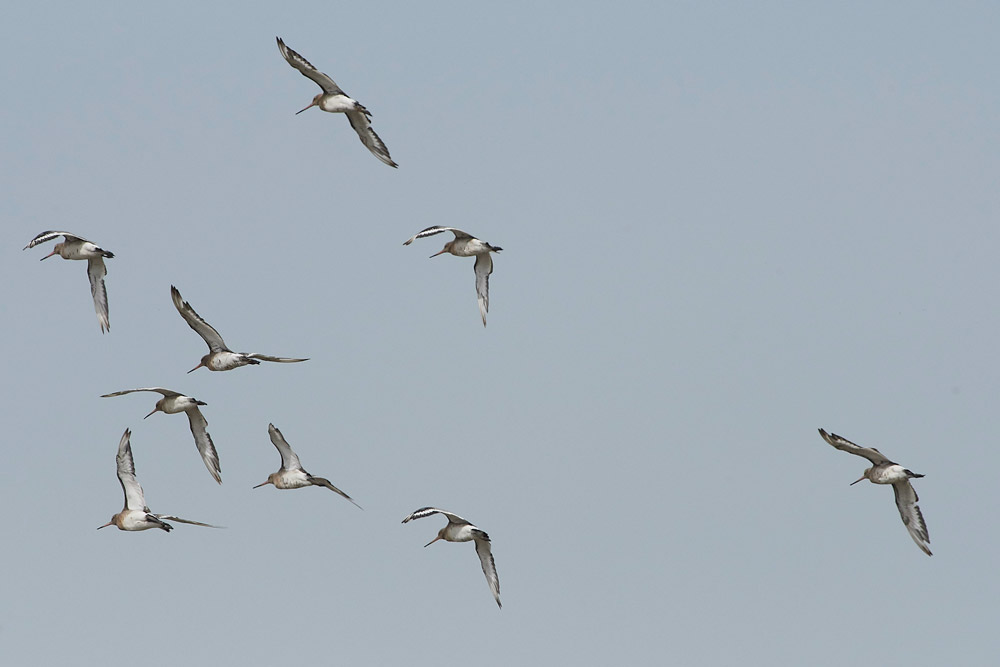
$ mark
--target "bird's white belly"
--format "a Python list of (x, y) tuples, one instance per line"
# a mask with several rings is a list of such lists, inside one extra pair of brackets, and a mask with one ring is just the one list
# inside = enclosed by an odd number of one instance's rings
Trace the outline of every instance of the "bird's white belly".
[(330, 112), (346, 112), (355, 110), (356, 106), (355, 100), (343, 95), (335, 95), (333, 96), (326, 96), (321, 99), (319, 106), (323, 111)]
[(871, 481), (878, 484), (891, 484), (909, 479), (902, 465), (893, 465), (883, 469), (874, 471)]
[(247, 365), (249, 362), (244, 354), (227, 351), (221, 351), (209, 356), (208, 364), (204, 364), (212, 371), (224, 371)]
[(195, 400), (186, 396), (171, 396), (161, 401), (161, 409), (164, 413), (173, 414), (183, 412), (192, 407), (198, 406)]
[(473, 540), (473, 532), (471, 526), (467, 525), (459, 525), (449, 524), (448, 529), (446, 532), (445, 539), (452, 542), (463, 542)]
[(145, 512), (135, 510), (131, 510), (126, 513), (122, 520), (122, 528), (127, 531), (137, 531), (144, 530), (156, 527), (154, 523), (147, 521)]
[(462, 239), (454, 241), (451, 250), (451, 254), (464, 257), (473, 256), (488, 252), (488, 246), (478, 239)]
[(65, 259), (72, 260), (81, 260), (94, 258), (103, 256), (98, 250), (98, 247), (92, 243), (87, 242), (85, 243), (65, 243), (59, 254)]
[(281, 489), (295, 489), (312, 485), (307, 476), (302, 470), (290, 470), (282, 473), (274, 483), (275, 487)]

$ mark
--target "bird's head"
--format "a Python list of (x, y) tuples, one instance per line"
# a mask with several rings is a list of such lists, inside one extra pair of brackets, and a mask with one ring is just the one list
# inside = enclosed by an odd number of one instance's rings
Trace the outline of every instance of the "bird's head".
[(310, 104), (306, 107), (295, 113), (297, 115), (314, 106), (318, 106), (324, 94), (325, 93), (320, 93), (315, 96)]
[(209, 368), (211, 367), (208, 365), (212, 355), (211, 353), (210, 353), (203, 356), (200, 360), (199, 364), (187, 372), (190, 373), (202, 367)]
[(255, 489), (263, 486), (269, 484), (273, 484), (275, 474), (271, 473), (273, 474), (269, 475), (266, 481), (253, 487)]
[(430, 545), (439, 540), (445, 539), (445, 534), (448, 526), (443, 527), (438, 533), (436, 538), (430, 542), (425, 545), (425, 548)]
[(439, 255), (450, 252), (455, 241), (450, 241), (445, 244), (442, 250), (435, 254), (430, 256), (432, 258)]
[(60, 252), (63, 248), (65, 244), (63, 243), (59, 243), (54, 246), (53, 251), (47, 255), (41, 258), (40, 257), (40, 261), (61, 253)]
[(851, 485), (857, 484), (859, 482), (869, 478), (870, 474), (873, 469), (874, 468), (870, 467), (866, 469), (863, 474), (862, 477), (855, 481), (850, 484)]

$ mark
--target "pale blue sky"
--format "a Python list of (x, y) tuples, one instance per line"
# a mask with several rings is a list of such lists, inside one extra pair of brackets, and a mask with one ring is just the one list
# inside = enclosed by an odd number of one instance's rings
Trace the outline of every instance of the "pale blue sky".
[[(327, 664), (456, 664), (899, 665), (984, 664), (996, 658), (1000, 589), (996, 575), (998, 336), (1000, 113), (998, 7), (988, 3), (772, 3), (354, 4), (314, 2), (248, 9), (240, 4), (15, 5), (5, 9), (0, 207), (9, 236), (4, 246), (6, 474), (0, 492), (7, 590), (0, 598), (0, 654), (12, 664), (98, 664), (211, 665), (307, 660)], [(909, 539), (886, 488), (850, 484), (867, 464), (831, 448), (817, 436), (819, 426), (881, 451), (914, 470), (935, 556), (927, 558)], [(277, 35), (367, 106), (399, 169), (389, 169), (367, 152), (342, 116), (301, 110), (319, 90), (281, 60)], [(179, 525), (173, 533), (96, 531), (123, 504), (113, 460), (123, 428), (130, 426), (137, 471), (151, 509), (226, 526), (224, 532)], [(107, 262), (111, 333), (98, 331), (82, 262), (37, 261), (52, 248), (20, 249), (46, 228), (73, 231), (117, 254)], [(185, 374), (207, 350), (169, 302), (172, 283), (236, 350), (312, 358), (308, 363)], [(156, 395), (97, 398), (110, 391), (160, 384), (202, 399), (225, 482), (215, 486), (198, 458), (183, 415), (146, 415)], [(459, 227), (505, 249), (495, 259), (488, 328), (478, 318), (471, 258), (435, 257), (446, 236), (401, 245), (414, 232), (434, 224)], [(469, 518), (492, 536), (504, 607), (496, 609), (471, 544), (426, 544), (444, 523), (440, 516), (400, 525), (403, 516), (429, 504)], [(309, 471), (350, 493), (365, 511), (322, 489), (250, 489), (279, 467), (267, 423), (278, 425)]]

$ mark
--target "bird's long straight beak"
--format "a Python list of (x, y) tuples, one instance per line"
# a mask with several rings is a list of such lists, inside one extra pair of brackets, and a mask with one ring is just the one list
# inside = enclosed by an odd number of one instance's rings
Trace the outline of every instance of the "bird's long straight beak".
[(198, 369), (199, 368), (203, 367), (203, 363), (199, 363), (198, 365), (187, 372), (188, 373), (190, 373)]
[(98, 527), (97, 529), (101, 529), (105, 527), (107, 527), (113, 524), (113, 521), (109, 521), (109, 522), (103, 525)]
[(251, 487), (255, 489), (268, 484), (271, 482), (267, 481), (266, 481), (264, 482), (253, 487)]
[(438, 537), (437, 537), (433, 540), (425, 545), (424, 546), (425, 548), (430, 545), (439, 540), (442, 539), (439, 535)]
[(430, 258), (440, 255), (448, 251), (446, 250), (448, 249), (443, 249), (440, 251), (430, 256)]
[(296, 113), (295, 115), (297, 115), (312, 107), (316, 105), (315, 101), (314, 100), (311, 104), (297, 112)]
[(154, 409), (154, 410), (147, 414), (143, 419), (147, 418), (158, 411), (158, 409)]
[(866, 479), (865, 475), (864, 477), (863, 475), (861, 478), (850, 484), (851, 485), (857, 484), (857, 483)]
[(54, 255), (58, 253), (55, 250), (53, 251), (47, 255), (39, 259), (41, 261), (48, 258), (53, 256)]

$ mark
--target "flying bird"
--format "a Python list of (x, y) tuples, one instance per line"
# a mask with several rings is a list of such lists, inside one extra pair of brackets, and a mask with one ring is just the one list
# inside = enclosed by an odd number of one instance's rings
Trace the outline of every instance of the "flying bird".
[(39, 234), (26, 245), (24, 250), (54, 239), (60, 235), (64, 237), (64, 241), (55, 245), (54, 250), (49, 254), (40, 259), (43, 260), (57, 254), (68, 260), (88, 260), (88, 275), (95, 308), (102, 333), (110, 330), (107, 295), (104, 279), (107, 273), (103, 258), (113, 258), (114, 254), (101, 248), (93, 243), (67, 232), (57, 231), (46, 231)]
[(503, 251), (500, 247), (494, 246), (480, 240), (461, 230), (451, 227), (431, 226), (419, 232), (403, 243), (407, 246), (417, 239), (432, 236), (442, 232), (450, 231), (454, 233), (455, 239), (446, 243), (441, 251), (429, 257), (433, 257), (446, 253), (461, 257), (476, 256), (474, 269), (476, 278), (476, 288), (479, 307), (484, 327), (486, 326), (486, 315), (489, 309), (489, 277), (493, 270), (493, 263), (490, 253)]
[(323, 92), (315, 96), (310, 105), (296, 113), (300, 113), (314, 106), (318, 106), (321, 110), (334, 113), (345, 113), (352, 127), (358, 135), (361, 141), (373, 155), (386, 164), (394, 168), (399, 166), (391, 159), (388, 149), (371, 127), (370, 122), (371, 113), (361, 104), (348, 96), (329, 76), (321, 72), (299, 54), (286, 45), (279, 36), (277, 42), (280, 53), (291, 66), (320, 86)]
[(452, 542), (460, 542), (475, 541), (475, 547), (490, 589), (499, 607), (501, 607), (499, 581), (491, 548), (490, 538), (486, 533), (458, 515), (443, 510), (430, 507), (425, 507), (415, 511), (403, 519), (402, 523), (436, 514), (442, 514), (448, 519), (448, 523), (439, 531), (437, 537), (424, 546), (428, 546), (441, 539)]
[(897, 507), (903, 522), (913, 540), (928, 556), (932, 555), (928, 545), (930, 541), (926, 524), (917, 503), (919, 499), (909, 480), (913, 478), (923, 478), (924, 474), (917, 474), (891, 461), (876, 449), (862, 447), (836, 434), (828, 433), (823, 429), (819, 429), (820, 436), (835, 448), (868, 459), (874, 465), (865, 470), (861, 478), (850, 484), (855, 484), (866, 479), (876, 484), (892, 484)]
[(350, 496), (336, 487), (327, 479), (313, 476), (303, 469), (297, 455), (291, 448), (280, 431), (273, 424), (269, 424), (268, 430), (271, 441), (277, 449), (281, 457), (282, 463), (280, 470), (269, 475), (266, 481), (253, 487), (257, 488), (272, 483), (277, 489), (295, 489), (313, 485), (325, 487), (333, 491), (362, 509)]
[(171, 390), (157, 387), (117, 391), (100, 397), (114, 397), (136, 392), (156, 392), (161, 394), (165, 397), (158, 400), (153, 410), (144, 417), (144, 419), (159, 411), (169, 414), (184, 412), (187, 414), (191, 431), (200, 454), (212, 477), (221, 485), (221, 471), (218, 455), (211, 437), (207, 430), (207, 421), (199, 409), (207, 403)]
[(172, 284), (171, 289), (172, 301), (180, 314), (192, 329), (204, 339), (209, 348), (210, 352), (202, 357), (199, 364), (187, 373), (193, 372), (199, 368), (205, 367), (212, 371), (223, 371), (230, 370), (247, 365), (258, 365), (261, 360), (271, 362), (292, 363), (305, 361), (309, 358), (287, 358), (271, 356), (257, 353), (235, 353), (228, 348), (218, 331), (197, 314), (187, 301), (183, 301), (179, 291)]
[(173, 516), (161, 514), (152, 514), (145, 503), (143, 491), (135, 475), (135, 470), (130, 441), (130, 430), (126, 429), (120, 441), (116, 458), (117, 466), (117, 475), (125, 496), (125, 504), (122, 511), (113, 515), (108, 523), (98, 527), (99, 529), (113, 525), (124, 531), (137, 531), (158, 528), (168, 532), (174, 527), (165, 520), (170, 520), (198, 526), (218, 528), (209, 524), (188, 520)]

